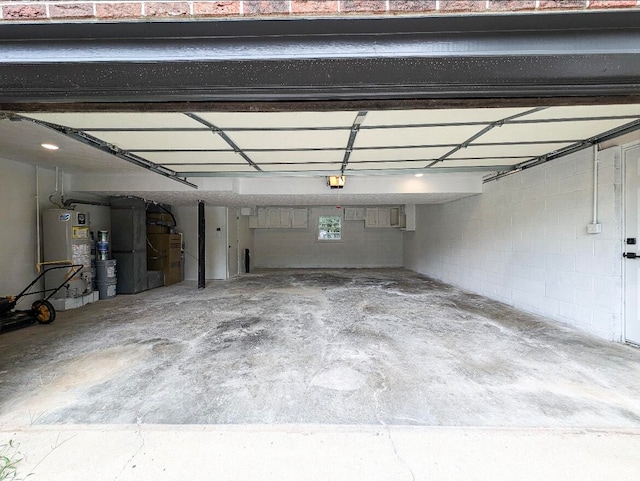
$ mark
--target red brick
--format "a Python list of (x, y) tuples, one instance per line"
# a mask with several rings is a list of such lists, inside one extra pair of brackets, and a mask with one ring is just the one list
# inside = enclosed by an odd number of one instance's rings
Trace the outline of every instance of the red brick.
[(540, 0), (539, 9), (563, 9), (582, 8), (586, 8), (586, 0)]
[(75, 3), (73, 4), (52, 4), (49, 8), (50, 17), (58, 19), (75, 18), (87, 18), (95, 16), (92, 3)]
[(591, 0), (588, 8), (596, 9), (619, 8), (630, 8), (638, 6), (637, 1), (635, 0)]
[(165, 17), (188, 16), (190, 11), (188, 2), (147, 2), (145, 8), (145, 15), (149, 17)]
[(293, 0), (292, 5), (292, 14), (314, 14), (318, 15), (325, 14), (337, 14), (339, 10), (338, 7), (339, 3), (338, 0)]
[(7, 5), (2, 8), (3, 16), (3, 20), (30, 20), (45, 19), (47, 18), (46, 7), (42, 4), (33, 4), (29, 5)]
[(490, 0), (488, 9), (495, 11), (507, 11), (530, 10), (534, 10), (536, 4), (535, 0)]
[(467, 12), (482, 11), (486, 10), (486, 0), (441, 0), (439, 6), (441, 11), (454, 11)]
[(100, 3), (96, 4), (96, 14), (98, 18), (111, 19), (138, 18), (142, 16), (142, 3), (117, 3)]
[(429, 11), (434, 11), (436, 7), (436, 3), (435, 0), (390, 0), (390, 12), (395, 13), (403, 12), (404, 13), (417, 13)]
[(245, 15), (262, 15), (285, 14), (289, 14), (289, 4), (288, 0), (245, 0), (243, 4), (244, 12)]
[(240, 2), (236, 0), (237, 1), (208, 1), (194, 2), (194, 15), (199, 16), (227, 16), (238, 15), (240, 12)]
[(386, 0), (341, 0), (341, 11), (347, 13), (355, 13), (353, 12), (362, 13), (377, 13), (386, 12)]

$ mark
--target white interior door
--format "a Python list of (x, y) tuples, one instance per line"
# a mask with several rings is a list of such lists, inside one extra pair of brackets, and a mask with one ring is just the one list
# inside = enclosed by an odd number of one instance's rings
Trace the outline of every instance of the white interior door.
[[(640, 237), (640, 145), (625, 151), (625, 240), (624, 251), (626, 255), (625, 264), (625, 341), (640, 344)], [(635, 259), (634, 255), (639, 255)]]

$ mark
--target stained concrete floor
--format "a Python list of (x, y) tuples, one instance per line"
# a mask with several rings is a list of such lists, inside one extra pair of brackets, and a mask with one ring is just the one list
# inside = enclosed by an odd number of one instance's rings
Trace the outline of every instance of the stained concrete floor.
[(60, 314), (51, 326), (38, 325), (0, 335), (0, 425), (99, 424), (309, 424), (583, 428), (640, 428), (640, 350), (628, 346), (606, 342), (437, 282), (406, 270), (288, 270), (264, 271), (225, 282), (210, 282), (203, 291), (188, 282), (131, 296), (121, 296)]
[(291, 270), (261, 272), (227, 282), (213, 282), (200, 292), (192, 282), (114, 299), (64, 313), (50, 326), (36, 326), (0, 335), (0, 453), (18, 461), (18, 478), (36, 481), (139, 481), (169, 479), (254, 481), (317, 480), (492, 480), (635, 481), (640, 470), (640, 349), (602, 341), (403, 270)]

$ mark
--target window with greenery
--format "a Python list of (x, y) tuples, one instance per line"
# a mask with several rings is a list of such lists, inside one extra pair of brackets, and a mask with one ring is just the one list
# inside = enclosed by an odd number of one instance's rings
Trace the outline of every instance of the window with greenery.
[(341, 240), (341, 216), (320, 216), (318, 224), (318, 240)]

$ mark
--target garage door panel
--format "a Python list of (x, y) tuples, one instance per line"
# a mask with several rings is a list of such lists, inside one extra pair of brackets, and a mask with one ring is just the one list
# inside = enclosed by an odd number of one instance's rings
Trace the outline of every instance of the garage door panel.
[(520, 163), (530, 158), (526, 158), (497, 158), (475, 159), (458, 159), (446, 160), (433, 166), (435, 167), (471, 167), (494, 166), (512, 166)]
[(579, 106), (566, 106), (550, 107), (532, 114), (524, 116), (521, 120), (531, 120), (571, 118), (587, 118), (611, 116), (621, 116), (626, 115), (640, 117), (640, 104), (625, 104), (623, 105), (601, 105)]
[(126, 150), (155, 149), (229, 149), (229, 146), (220, 136), (209, 131), (165, 132), (145, 132), (113, 131), (105, 132), (88, 131), (89, 134), (102, 140)]
[(177, 171), (179, 174), (183, 172), (196, 172), (209, 173), (222, 172), (226, 173), (231, 172), (239, 172), (243, 173), (250, 172), (257, 172), (256, 169), (248, 164), (222, 164), (214, 165), (192, 164), (182, 164), (179, 166), (175, 166), (167, 165), (167, 167)]
[(259, 164), (286, 162), (296, 163), (317, 162), (342, 162), (344, 156), (344, 152), (340, 150), (334, 150), (330, 151), (294, 151), (272, 152), (247, 152), (247, 155), (255, 162)]
[(217, 152), (143, 152), (137, 153), (134, 151), (133, 153), (153, 162), (162, 164), (166, 163), (183, 164), (216, 163), (246, 163), (246, 161), (238, 154), (233, 151)]
[(554, 122), (549, 124), (541, 123), (517, 124), (506, 124), (502, 127), (493, 129), (478, 139), (478, 142), (502, 142), (525, 141), (574, 141), (583, 140), (627, 123), (625, 120), (605, 120), (603, 121), (578, 121)]
[(371, 129), (361, 130), (358, 135), (354, 144), (356, 148), (365, 147), (394, 146), (405, 146), (418, 145), (425, 146), (447, 144), (458, 144), (463, 142), (470, 137), (480, 131), (484, 127), (476, 125), (468, 126), (428, 127), (405, 128)]
[(392, 169), (392, 170), (399, 169), (422, 169), (429, 163), (424, 161), (400, 161), (398, 162), (374, 162), (348, 163), (348, 170), (369, 170)]
[(333, 127), (343, 127), (349, 130), (358, 112), (340, 111), (338, 112), (228, 112), (197, 113), (198, 116), (222, 129), (233, 128), (310, 128)]
[(367, 126), (403, 125), (416, 124), (445, 123), (484, 122), (488, 123), (509, 117), (516, 114), (525, 112), (530, 109), (524, 108), (498, 108), (494, 109), (489, 108), (485, 109), (437, 109), (374, 111), (368, 113), (362, 125)]
[(343, 130), (317, 131), (307, 131), (303, 132), (295, 131), (243, 131), (239, 132), (235, 131), (227, 132), (227, 135), (242, 149), (286, 149), (309, 148), (345, 148), (348, 142), (350, 130), (347, 129)]
[(385, 161), (410, 160), (423, 159), (421, 160), (436, 159), (450, 151), (452, 147), (439, 147), (435, 148), (416, 148), (394, 149), (376, 149), (354, 150), (350, 157), (350, 161)]
[(340, 172), (342, 164), (340, 162), (326, 163), (318, 162), (320, 163), (313, 163), (297, 164), (293, 163), (281, 164), (261, 164), (259, 165), (261, 169), (267, 172), (298, 172), (321, 171), (326, 171), (334, 173)]
[(449, 157), (453, 159), (458, 158), (483, 158), (525, 156), (534, 157), (548, 153), (570, 145), (570, 143), (563, 143), (527, 144), (510, 145), (482, 146), (471, 145), (465, 149), (460, 149)]
[(88, 130), (94, 128), (113, 128), (125, 130), (131, 128), (161, 128), (165, 129), (186, 128), (205, 128), (203, 125), (181, 113), (128, 113), (88, 112), (86, 113), (28, 113), (23, 115), (28, 117), (78, 129)]

